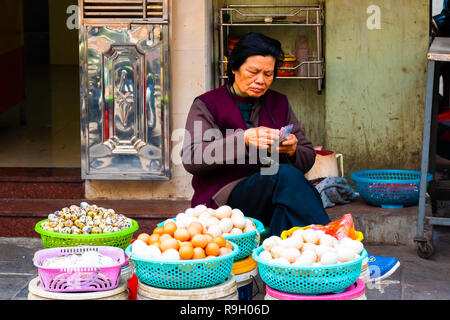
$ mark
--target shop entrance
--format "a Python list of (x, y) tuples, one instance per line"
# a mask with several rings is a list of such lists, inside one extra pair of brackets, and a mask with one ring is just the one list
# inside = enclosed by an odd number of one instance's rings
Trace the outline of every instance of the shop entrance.
[(0, 74), (4, 90), (0, 92), (4, 102), (0, 107), (0, 168), (6, 168), (76, 168), (80, 168), (80, 122), (77, 30), (68, 30), (65, 21), (67, 17), (66, 10), (68, 6), (78, 1), (44, 0), (6, 0), (6, 10), (0, 12), (2, 31), (9, 40), (2, 43), (0, 65), (9, 72)]

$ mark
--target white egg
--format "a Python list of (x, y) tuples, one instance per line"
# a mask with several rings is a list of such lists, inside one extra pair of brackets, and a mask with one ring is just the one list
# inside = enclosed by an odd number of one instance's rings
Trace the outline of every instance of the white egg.
[(303, 234), (303, 238), (304, 242), (310, 243), (314, 244), (318, 242), (320, 238), (319, 237), (315, 230), (311, 229), (306, 229)]
[(189, 225), (186, 224), (186, 218), (180, 217), (182, 218), (177, 218), (175, 222), (175, 223), (177, 226), (177, 228), (185, 228)]
[(312, 243), (303, 243), (302, 250), (303, 251), (315, 251), (315, 249), (316, 245)]
[(180, 260), (180, 256), (178, 250), (174, 249), (168, 249), (162, 253), (162, 258), (165, 260)]
[(338, 262), (338, 258), (337, 253), (333, 252), (334, 251), (329, 251), (325, 253), (324, 253), (320, 260), (320, 263), (323, 265), (330, 265), (335, 264)]
[(330, 247), (334, 247), (337, 243), (338, 241), (333, 236), (326, 234), (324, 234), (321, 238), (320, 236), (319, 244), (321, 245), (325, 245)]
[(338, 242), (341, 244), (345, 246), (350, 246), (352, 241), (354, 241), (351, 238), (347, 237), (342, 239)]
[(142, 248), (143, 249), (147, 247), (147, 244), (143, 241), (139, 239), (138, 239), (133, 242), (131, 250), (131, 253), (134, 254), (138, 255), (138, 252), (142, 252)]
[(273, 235), (273, 236), (268, 237), (272, 239), (278, 244), (280, 244), (283, 239), (282, 239), (278, 236)]
[(210, 218), (205, 221), (207, 222), (205, 222), (207, 227), (209, 227), (213, 225), (217, 225), (218, 226), (220, 221), (219, 220), (218, 218), (214, 217), (210, 217)]
[(215, 214), (216, 210), (212, 208), (207, 208), (207, 210), (205, 210), (211, 214), (211, 216), (215, 216)]
[(242, 230), (242, 229), (237, 228), (233, 228), (230, 232), (230, 234), (234, 236), (235, 235), (239, 235), (243, 233)]
[(213, 237), (217, 237), (222, 235), (222, 231), (220, 227), (216, 224), (215, 225), (211, 225), (207, 230), (207, 233), (210, 233)]
[(303, 239), (299, 236), (292, 236), (286, 239), (289, 247), (292, 247), (297, 249), (301, 249), (303, 245)]
[(350, 261), (354, 259), (355, 254), (353, 250), (351, 248), (345, 247), (343, 247), (339, 249), (338, 248), (337, 253), (338, 261), (343, 263), (344, 262)]
[(219, 227), (220, 227), (223, 233), (227, 233), (231, 231), (233, 227), (233, 224), (230, 218), (223, 218), (219, 223)]
[(314, 262), (313, 257), (309, 255), (302, 255), (298, 257), (294, 263), (292, 263), (292, 266), (298, 266), (296, 267), (305, 266), (311, 266)]
[(224, 232), (223, 234), (222, 232), (222, 237), (228, 237), (233, 236), (228, 232)]
[(184, 219), (186, 216), (187, 215), (183, 212), (184, 213), (178, 213), (175, 218), (177, 222), (179, 219)]
[(287, 259), (280, 257), (281, 258), (276, 258), (271, 260), (271, 262), (276, 263), (274, 264), (285, 266), (289, 266), (290, 264), (290, 263)]
[(194, 209), (193, 214), (195, 217), (199, 217), (201, 214), (207, 210), (207, 207), (205, 205), (199, 204), (201, 205), (197, 205)]
[(241, 216), (244, 217), (244, 214), (240, 209), (236, 208), (231, 210), (232, 214), (232, 215), (236, 214)]
[(170, 218), (171, 219), (168, 219), (164, 221), (164, 225), (169, 222), (171, 222), (175, 223), (175, 220)]
[(201, 213), (199, 217), (198, 218), (201, 222), (205, 223), (212, 217), (210, 213), (206, 211), (202, 213)]
[(232, 208), (226, 205), (224, 205), (216, 209), (215, 215), (218, 219), (222, 219), (227, 217), (230, 218), (232, 214)]
[(249, 218), (247, 219), (246, 220), (246, 226), (252, 226), (256, 228), (255, 223), (254, 224), (253, 219)]
[(256, 230), (256, 227), (252, 225), (246, 225), (243, 230), (243, 234), (244, 233), (250, 232)]
[(278, 245), (274, 245), (270, 250), (270, 252), (273, 258), (280, 258), (283, 254), (284, 250), (286, 250), (287, 249)]
[(188, 208), (188, 209), (184, 211), (186, 212), (184, 212), (186, 216), (193, 216), (194, 210), (193, 208)]
[(242, 216), (238, 214), (234, 214), (231, 216), (231, 220), (235, 228), (243, 229), (246, 225), (246, 219)]
[(302, 252), (301, 256), (308, 257), (314, 262), (316, 262), (318, 258), (316, 253), (314, 251), (310, 250)]
[(267, 238), (263, 241), (262, 245), (264, 249), (265, 250), (269, 251), (271, 248), (277, 245), (277, 241), (274, 239), (270, 237), (268, 238)]
[(315, 249), (315, 253), (316, 253), (319, 259), (321, 259), (324, 254), (329, 251), (330, 251), (334, 250), (330, 247), (325, 245), (317, 245)]
[(291, 235), (291, 237), (295, 236), (299, 236), (303, 238), (304, 229), (298, 229), (294, 231)]
[(317, 235), (318, 235), (319, 239), (326, 234), (325, 233), (323, 230), (315, 230)]
[(299, 250), (295, 248), (285, 248), (287, 249), (282, 252), (281, 258), (285, 258), (287, 260), (291, 263), (295, 262), (300, 255), (301, 255)]
[(351, 246), (354, 252), (359, 255), (361, 253), (364, 248), (363, 244), (360, 241), (356, 240), (352, 240)]
[(260, 258), (264, 260), (271, 260), (273, 259), (271, 253), (268, 251), (262, 251), (259, 255)]

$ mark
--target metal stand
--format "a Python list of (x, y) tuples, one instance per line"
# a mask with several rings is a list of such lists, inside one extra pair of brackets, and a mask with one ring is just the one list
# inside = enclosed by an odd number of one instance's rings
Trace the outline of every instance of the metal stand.
[[(414, 240), (417, 244), (417, 251), (419, 256), (423, 258), (428, 258), (433, 254), (434, 250), (432, 244), (424, 237), (424, 226), (425, 222), (431, 225), (450, 226), (450, 218), (434, 217), (425, 217), (426, 176), (429, 170), (433, 175), (435, 168), (436, 133), (438, 106), (437, 98), (439, 87), (439, 69), (440, 63), (446, 63), (450, 62), (450, 39), (436, 37), (432, 43), (427, 56), (428, 62), (428, 72), (426, 101), (424, 121), (422, 155), (421, 168), (421, 178), (419, 200), (417, 234)], [(450, 188), (448, 182), (443, 181), (435, 184), (429, 188), (435, 190), (441, 189), (441, 193), (432, 192), (431, 197), (439, 195), (450, 199)]]

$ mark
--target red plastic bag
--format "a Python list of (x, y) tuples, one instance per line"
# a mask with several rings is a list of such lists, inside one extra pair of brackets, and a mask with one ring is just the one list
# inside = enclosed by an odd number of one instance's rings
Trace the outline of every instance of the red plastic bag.
[(351, 214), (346, 214), (339, 220), (337, 220), (329, 223), (326, 227), (326, 233), (331, 235), (340, 240), (344, 238), (348, 237), (352, 239), (356, 239), (357, 237), (356, 231), (354, 228), (354, 224), (353, 219)]

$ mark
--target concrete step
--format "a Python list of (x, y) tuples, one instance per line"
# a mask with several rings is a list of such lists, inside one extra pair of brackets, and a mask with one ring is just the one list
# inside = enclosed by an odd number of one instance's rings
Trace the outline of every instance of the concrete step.
[[(190, 201), (186, 200), (85, 200), (81, 199), (0, 199), (0, 237), (40, 237), (34, 230), (35, 223), (46, 218), (48, 214), (73, 204), (78, 205), (83, 201), (107, 208), (112, 208), (116, 211), (136, 220), (139, 225), (139, 232), (150, 232), (159, 222), (172, 217), (190, 207)], [(372, 245), (403, 245), (415, 247), (414, 238), (417, 232), (418, 216), (418, 207), (414, 206), (400, 209), (385, 209), (368, 205), (360, 197), (348, 204), (326, 209), (332, 221), (340, 219), (343, 215), (348, 213), (352, 215), (356, 229), (364, 234), (364, 243)], [(425, 238), (432, 239), (432, 229), (425, 223)], [(431, 215), (431, 207), (427, 206), (427, 215)]]
[(3, 168), (0, 168), (0, 198), (19, 199), (76, 199), (83, 198), (85, 193), (84, 180), (81, 179), (81, 170), (78, 168), (17, 168), (13, 167)]
[(0, 199), (0, 237), (41, 237), (34, 229), (36, 223), (47, 218), (48, 214), (74, 204), (77, 205), (84, 201), (106, 208), (113, 208), (116, 212), (124, 215), (137, 221), (139, 225), (139, 230), (149, 232), (161, 221), (175, 216), (180, 212), (184, 212), (190, 205), (190, 201), (150, 200), (96, 200), (74, 199)]

